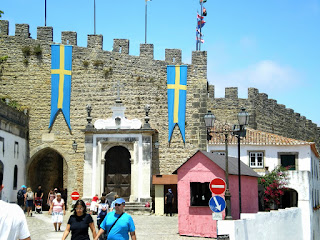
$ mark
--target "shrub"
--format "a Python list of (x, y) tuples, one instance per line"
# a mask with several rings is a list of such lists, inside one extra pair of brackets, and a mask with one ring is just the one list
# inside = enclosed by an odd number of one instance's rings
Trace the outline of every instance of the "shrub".
[(22, 48), (22, 52), (24, 56), (25, 57), (29, 57), (31, 53), (31, 51), (30, 46), (25, 46)]
[(4, 55), (6, 56), (1, 56), (0, 59), (0, 64), (6, 61), (7, 61), (8, 57), (9, 56)]
[(86, 67), (88, 67), (89, 66), (89, 62), (85, 60), (83, 62), (83, 66)]
[(34, 46), (34, 47), (33, 51), (36, 56), (40, 56), (42, 53), (42, 49), (39, 43), (38, 45)]
[(258, 179), (258, 183), (263, 185), (264, 187), (264, 201), (266, 205), (270, 205), (270, 203), (280, 204), (280, 197), (285, 194), (284, 193), (285, 189), (286, 191), (287, 180), (288, 182), (287, 173), (286, 171), (290, 168), (285, 168), (281, 166), (277, 166), (273, 171)]
[(94, 62), (93, 60), (93, 65), (96, 67), (103, 66), (104, 62), (101, 60), (95, 60)]

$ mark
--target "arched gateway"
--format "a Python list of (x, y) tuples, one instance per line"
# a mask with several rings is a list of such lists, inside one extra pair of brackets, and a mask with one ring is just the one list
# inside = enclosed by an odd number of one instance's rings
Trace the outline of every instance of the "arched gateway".
[(56, 188), (60, 189), (61, 192), (67, 188), (67, 184), (68, 168), (67, 163), (63, 156), (55, 150), (49, 147), (38, 151), (38, 152), (31, 157), (30, 162), (27, 168), (27, 185), (31, 187), (34, 192), (37, 190), (39, 184), (41, 185), (44, 192), (43, 201), (43, 208), (47, 209), (46, 201), (48, 193), (51, 189)]

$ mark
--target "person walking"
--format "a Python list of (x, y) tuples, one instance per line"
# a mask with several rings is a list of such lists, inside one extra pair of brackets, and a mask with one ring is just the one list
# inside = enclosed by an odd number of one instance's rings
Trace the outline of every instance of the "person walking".
[(90, 209), (90, 214), (94, 215), (95, 214), (97, 213), (97, 206), (99, 198), (97, 193), (93, 198), (91, 202)]
[(171, 189), (168, 189), (168, 191), (165, 196), (166, 211), (166, 215), (167, 217), (169, 213), (171, 217), (172, 215), (172, 208), (174, 201), (174, 196)]
[[(49, 215), (52, 214), (52, 220), (54, 225), (55, 231), (61, 231), (61, 227), (63, 220), (63, 215), (65, 215), (65, 208), (64, 201), (61, 197), (61, 193), (57, 193), (55, 198), (52, 203), (49, 210)], [(57, 230), (57, 226), (58, 224), (58, 228)]]
[[(106, 196), (102, 196), (99, 203), (98, 207), (97, 220), (97, 224), (98, 230), (100, 230), (100, 226), (106, 216), (108, 212), (109, 204), (108, 206), (107, 199), (104, 197)], [(104, 234), (102, 234), (99, 239), (104, 240), (105, 240), (105, 238)]]
[[(30, 214), (32, 217), (32, 210), (34, 203), (34, 193), (33, 193), (31, 188), (29, 186), (27, 189), (26, 195), (26, 199), (27, 215), (29, 218)], [(30, 212), (31, 210), (31, 213)]]
[(25, 201), (26, 187), (27, 186), (23, 185), (22, 184), (21, 189), (18, 190), (17, 195), (17, 201), (18, 205), (23, 209), (21, 210), (25, 210)]
[(54, 199), (55, 199), (55, 194), (53, 189), (51, 189), (48, 194), (47, 203), (47, 204), (49, 207), (50, 208)]
[[(27, 240), (31, 240), (30, 235), (30, 234), (24, 213), (24, 212), (18, 205), (14, 204), (7, 203), (1, 200), (0, 201), (0, 239), (14, 239)], [(3, 181), (3, 174), (4, 173), (0, 172), (0, 193), (4, 187), (4, 185), (2, 185)]]
[(107, 238), (105, 239), (110, 240), (128, 240), (129, 238), (129, 233), (130, 235), (132, 240), (136, 240), (135, 230), (135, 226), (132, 217), (128, 214), (124, 212), (125, 204), (125, 200), (121, 198), (119, 198), (115, 200), (115, 211), (112, 211), (107, 214), (100, 226), (100, 229), (94, 240), (98, 240), (100, 236), (104, 233), (106, 233)]
[(96, 235), (96, 232), (93, 220), (91, 215), (86, 213), (86, 206), (83, 200), (77, 200), (72, 210), (75, 214), (71, 215), (68, 221), (67, 226), (65, 230), (63, 235), (62, 240), (65, 240), (71, 231), (71, 240), (90, 240), (88, 232), (89, 227), (92, 232), (92, 234), (95, 239)]
[(42, 187), (41, 185), (38, 185), (38, 188), (36, 192), (35, 193), (35, 198), (40, 198), (42, 201), (43, 196), (43, 192)]
[(120, 198), (119, 195), (115, 194), (117, 195), (114, 195), (114, 199), (111, 204), (110, 207), (110, 211), (113, 211), (115, 207), (115, 205), (116, 199)]

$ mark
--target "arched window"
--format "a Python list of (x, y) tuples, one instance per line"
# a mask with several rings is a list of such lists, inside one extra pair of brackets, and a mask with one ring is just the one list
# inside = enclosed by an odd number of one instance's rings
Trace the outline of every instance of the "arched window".
[(17, 165), (15, 165), (14, 170), (14, 174), (13, 185), (13, 189), (16, 190), (17, 188), (17, 181), (18, 173), (18, 169)]

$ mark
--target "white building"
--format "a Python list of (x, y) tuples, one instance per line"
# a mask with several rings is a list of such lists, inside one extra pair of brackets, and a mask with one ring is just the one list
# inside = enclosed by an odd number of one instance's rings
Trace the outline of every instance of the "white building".
[[(320, 160), (319, 153), (316, 148), (315, 143), (297, 140), (284, 137), (278, 135), (255, 130), (248, 128), (246, 137), (241, 140), (240, 157), (243, 162), (249, 166), (259, 174), (264, 175), (267, 171), (271, 171), (276, 167), (280, 165), (287, 167), (291, 166), (288, 172), (289, 181), (288, 184), (289, 191), (284, 195), (285, 199), (284, 207), (296, 206), (302, 209), (303, 235), (305, 239), (316, 239), (320, 234), (320, 209), (316, 208), (320, 205), (320, 183), (319, 162)], [(224, 139), (215, 135), (208, 145), (208, 151), (215, 152), (225, 153), (225, 146)], [(238, 141), (236, 137), (229, 135), (228, 155), (234, 157), (238, 157)]]
[(3, 173), (3, 181), (4, 189), (0, 193), (0, 199), (4, 201), (11, 202), (16, 202), (17, 198), (16, 199), (17, 191), (20, 189), (21, 185), (26, 184), (26, 172), (27, 148), (28, 144), (26, 138), (27, 140), (27, 125), (28, 119), (26, 115), (22, 112), (20, 112), (7, 105), (0, 101), (0, 169)]

